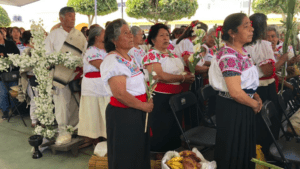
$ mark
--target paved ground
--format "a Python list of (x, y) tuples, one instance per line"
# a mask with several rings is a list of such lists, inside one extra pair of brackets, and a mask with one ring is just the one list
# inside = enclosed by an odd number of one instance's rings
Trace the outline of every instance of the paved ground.
[[(0, 169), (88, 169), (88, 162), (90, 158), (93, 153), (93, 147), (91, 146), (87, 148), (79, 150), (79, 154), (78, 157), (74, 157), (70, 152), (59, 152), (58, 151), (56, 155), (52, 155), (52, 151), (48, 149), (43, 152), (43, 157), (39, 159), (32, 159), (31, 147), (28, 142), (28, 138), (33, 134), (33, 128), (30, 127), (31, 122), (29, 116), (25, 117), (25, 121), (28, 126), (29, 127), (25, 127), (21, 120), (20, 116), (13, 117), (9, 123), (5, 120), (0, 119)], [(2, 113), (1, 111), (0, 116), (2, 118)]]

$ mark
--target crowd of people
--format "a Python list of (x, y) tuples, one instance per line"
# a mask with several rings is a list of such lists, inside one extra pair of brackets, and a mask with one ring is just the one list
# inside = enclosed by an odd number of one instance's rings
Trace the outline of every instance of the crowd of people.
[[(78, 126), (78, 135), (85, 137), (84, 147), (106, 140), (109, 169), (127, 168), (136, 169), (150, 169), (150, 151), (159, 152), (164, 152), (181, 147), (180, 132), (168, 101), (172, 96), (190, 90), (194, 92), (208, 84), (214, 88), (217, 94), (217, 98), (211, 98), (210, 112), (216, 115), (217, 130), (215, 152), (215, 159), (219, 169), (241, 169), (254, 168), (254, 163), (250, 162), (251, 158), (256, 156), (256, 144), (261, 145), (264, 154), (268, 157), (268, 150), (272, 141), (264, 124), (260, 113), (263, 101), (270, 100), (278, 106), (277, 94), (280, 82), (284, 80), (281, 76), (281, 70), (285, 62), (290, 66), (300, 61), (300, 57), (294, 54), (294, 50), (290, 46), (288, 54), (282, 52), (283, 43), (280, 39), (279, 32), (276, 26), (267, 25), (267, 16), (258, 12), (248, 17), (242, 13), (235, 13), (227, 16), (223, 23), (221, 37), (225, 45), (219, 49), (216, 48), (215, 38), (218, 33), (215, 27), (208, 30), (208, 25), (199, 21), (194, 21), (188, 26), (174, 29), (171, 34), (169, 27), (161, 23), (151, 26), (147, 37), (142, 29), (137, 26), (130, 27), (124, 19), (118, 19), (107, 23), (105, 28), (95, 24), (89, 28), (83, 27), (81, 31), (75, 29), (75, 10), (71, 7), (63, 7), (59, 14), (61, 23), (54, 27), (45, 40), (46, 50), (48, 54), (55, 52), (73, 50), (77, 56), (83, 58), (83, 69), (78, 68), (73, 74), (72, 79), (80, 79), (81, 87), (79, 109), (74, 102), (67, 84), (62, 88), (57, 88), (54, 95), (55, 113), (58, 126), (69, 125)], [(6, 58), (8, 53), (21, 54), (27, 48), (34, 48), (30, 43), (31, 33), (16, 27), (8, 29), (1, 27), (0, 36), (0, 55)], [(203, 42), (204, 51), (195, 69), (195, 74), (191, 73), (188, 64), (190, 55), (194, 53), (193, 41), (197, 36), (194, 28), (198, 25), (197, 29), (201, 29), (205, 31)], [(9, 104), (6, 90), (0, 82), (0, 101), (4, 119), (8, 118)], [(35, 109), (33, 97), (38, 96), (38, 91), (32, 90), (29, 82), (27, 93), (31, 99), (30, 115), (33, 128), (39, 123), (34, 113)], [(152, 100), (147, 100), (146, 87), (151, 72), (155, 72), (154, 78), (157, 82)], [(176, 114), (179, 120), (187, 127), (192, 118), (181, 113)], [(273, 129), (278, 139), (280, 124), (275, 123)], [(293, 77), (294, 71), (293, 67), (287, 67), (288, 78)], [(291, 84), (284, 82), (284, 87), (288, 90), (294, 90)], [(147, 112), (149, 116), (148, 127), (145, 134), (145, 126)], [(33, 71), (27, 71), (27, 78), (34, 78)], [(283, 114), (277, 107), (279, 120)], [(17, 85), (16, 81), (9, 84), (9, 86)], [(18, 68), (11, 67), (10, 72)]]

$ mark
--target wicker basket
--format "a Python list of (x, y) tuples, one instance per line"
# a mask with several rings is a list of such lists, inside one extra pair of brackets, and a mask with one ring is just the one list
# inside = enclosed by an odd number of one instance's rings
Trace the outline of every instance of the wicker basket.
[[(107, 157), (99, 157), (94, 155), (90, 158), (89, 163), (89, 169), (108, 169), (108, 164)], [(151, 169), (161, 169), (161, 160), (151, 160)]]

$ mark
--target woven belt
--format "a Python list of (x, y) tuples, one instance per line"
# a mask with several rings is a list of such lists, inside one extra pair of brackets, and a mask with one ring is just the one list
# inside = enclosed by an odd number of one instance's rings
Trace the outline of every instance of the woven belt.
[[(227, 92), (219, 91), (218, 94), (219, 96), (224, 97), (230, 99), (234, 99), (230, 96), (229, 92)], [(254, 90), (244, 89), (244, 90), (249, 97), (252, 98), (253, 98), (256, 91)]]

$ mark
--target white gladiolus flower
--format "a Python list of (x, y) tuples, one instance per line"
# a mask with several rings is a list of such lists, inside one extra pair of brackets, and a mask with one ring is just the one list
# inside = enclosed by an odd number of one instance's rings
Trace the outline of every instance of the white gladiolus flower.
[(189, 61), (189, 62), (193, 63), (194, 62), (194, 58), (193, 54), (191, 54), (188, 59)]
[(194, 53), (202, 51), (201, 50), (201, 44), (199, 43), (195, 45), (194, 44), (193, 49)]

